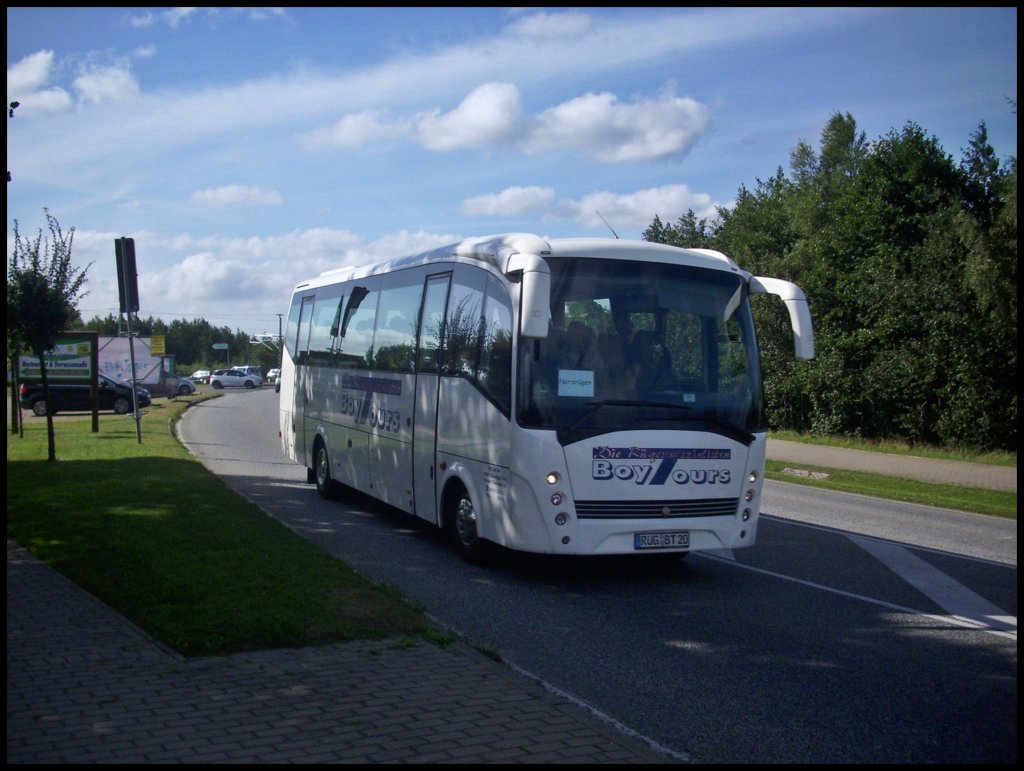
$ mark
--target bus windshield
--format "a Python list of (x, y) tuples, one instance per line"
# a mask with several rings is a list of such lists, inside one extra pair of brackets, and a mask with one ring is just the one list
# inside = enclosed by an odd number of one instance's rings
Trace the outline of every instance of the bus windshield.
[(764, 430), (763, 388), (745, 280), (727, 271), (665, 263), (587, 258), (553, 258), (548, 261), (551, 273), (551, 323), (548, 337), (520, 339), (517, 419), (523, 427), (556, 430), (563, 445), (610, 431), (666, 429), (706, 430), (724, 434), (748, 444), (753, 440), (752, 432)]

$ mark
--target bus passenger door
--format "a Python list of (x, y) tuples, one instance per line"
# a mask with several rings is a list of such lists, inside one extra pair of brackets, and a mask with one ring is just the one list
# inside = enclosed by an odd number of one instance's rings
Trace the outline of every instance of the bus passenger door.
[(437, 409), (444, 322), (451, 273), (427, 277), (417, 339), (417, 371), (413, 431), (414, 508), (416, 515), (434, 523), (438, 523), (436, 476)]
[(312, 437), (307, 438), (307, 424), (309, 420), (307, 413), (311, 385), (308, 359), (310, 325), (315, 299), (314, 295), (302, 299), (298, 327), (298, 333), (296, 347), (293, 398), (293, 424), (295, 428), (297, 446), (294, 459), (309, 468), (313, 467), (313, 460), (310, 454)]

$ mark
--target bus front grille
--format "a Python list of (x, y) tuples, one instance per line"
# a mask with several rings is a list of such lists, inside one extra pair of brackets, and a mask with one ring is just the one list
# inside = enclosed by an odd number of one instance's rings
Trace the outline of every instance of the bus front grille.
[(739, 498), (716, 498), (714, 499), (646, 501), (576, 501), (576, 516), (580, 519), (668, 519), (735, 515), (739, 505)]

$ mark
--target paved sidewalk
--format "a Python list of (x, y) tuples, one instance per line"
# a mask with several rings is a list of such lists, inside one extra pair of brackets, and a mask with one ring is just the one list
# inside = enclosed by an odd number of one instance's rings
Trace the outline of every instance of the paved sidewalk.
[(869, 472), (929, 482), (942, 483), (1012, 492), (1017, 492), (1017, 468), (947, 460), (931, 459), (832, 447), (769, 439), (766, 451), (767, 459), (827, 468)]
[(406, 648), (400, 641), (357, 643), (186, 660), (153, 642), (135, 626), (9, 541), (7, 551), (7, 763), (529, 763), (660, 764), (686, 761), (667, 754), (462, 643), (443, 648), (420, 642)]

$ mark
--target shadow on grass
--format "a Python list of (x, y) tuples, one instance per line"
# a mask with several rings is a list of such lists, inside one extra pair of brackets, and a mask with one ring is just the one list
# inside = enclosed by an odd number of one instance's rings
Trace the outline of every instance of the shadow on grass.
[(205, 655), (272, 647), (290, 647), (422, 633), (430, 626), (422, 614), (388, 590), (371, 583), (244, 500), (195, 460), (160, 457), (137, 457), (118, 460), (8, 461), (8, 537), (29, 549), (41, 559), (166, 644), (187, 655)]

